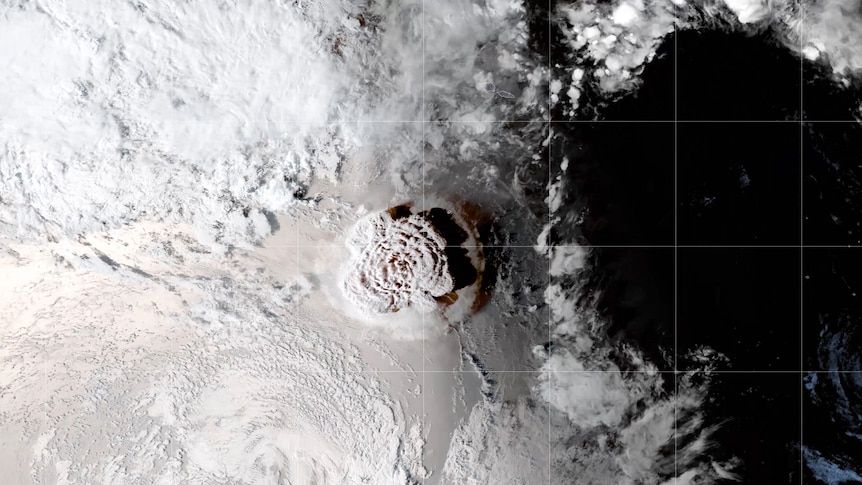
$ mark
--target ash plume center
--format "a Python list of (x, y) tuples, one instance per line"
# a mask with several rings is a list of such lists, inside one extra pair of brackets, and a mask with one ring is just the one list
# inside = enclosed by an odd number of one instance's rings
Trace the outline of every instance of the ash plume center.
[(377, 315), (397, 312), (405, 308), (412, 308), (421, 312), (428, 312), (452, 304), (465, 296), (464, 290), (478, 285), (481, 278), (482, 261), (479, 244), (472, 227), (452, 209), (436, 207), (419, 212), (410, 204), (403, 204), (368, 216), (359, 221), (349, 233), (346, 243), (351, 253), (350, 263), (341, 285), (345, 296), (365, 313)]

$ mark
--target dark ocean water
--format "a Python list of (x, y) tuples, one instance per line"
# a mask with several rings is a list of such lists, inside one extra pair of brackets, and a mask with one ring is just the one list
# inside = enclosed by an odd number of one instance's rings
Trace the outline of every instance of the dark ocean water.
[[(862, 291), (862, 248), (854, 247), (806, 248), (804, 264), (804, 355), (806, 372), (805, 381), (803, 443), (811, 453), (824, 457), (844, 471), (862, 477), (862, 362), (862, 328), (858, 325), (862, 317), (862, 303), (859, 298)], [(806, 479), (811, 483), (857, 483), (838, 473), (828, 473), (825, 467), (810, 460), (813, 465), (806, 469)]]
[[(710, 348), (722, 354), (705, 408), (707, 426), (718, 426), (709, 455), (717, 460), (742, 459), (736, 471), (744, 484), (821, 483), (803, 463), (802, 446), (810, 446), (849, 469), (861, 469), (858, 437), (848, 437), (840, 409), (862, 413), (862, 379), (837, 377), (846, 393), (841, 397), (821, 376), (816, 400), (804, 384), (826, 336), (825, 322), (840, 315), (844, 323), (833, 343), (847, 360), (859, 363), (862, 347), (855, 316), (861, 317), (857, 296), (862, 290), (862, 249), (801, 248), (804, 223), (804, 244), (862, 244), (862, 129), (852, 116), (862, 103), (862, 90), (839, 88), (826, 71), (784, 48), (769, 31), (754, 34), (692, 31), (669, 36), (643, 74), (642, 88), (607, 105), (596, 91), (584, 88), (583, 123), (553, 123), (550, 150), (552, 176), (562, 173), (561, 162), (568, 160), (563, 220), (554, 227), (553, 241), (593, 246), (585, 293), (601, 295), (598, 305), (611, 340), (633, 343), (663, 370), (693, 371), (703, 364), (693, 358), (699, 348)], [(537, 53), (549, 52), (554, 63), (562, 65), (573, 57), (560, 42), (561, 32), (536, 29), (532, 41)], [(536, 26), (546, 19), (547, 7), (536, 3), (531, 10)], [(803, 280), (803, 268), (817, 280)]]
[(824, 67), (806, 64), (804, 74), (804, 102), (806, 121), (802, 134), (804, 238), (803, 333), (803, 349), (805, 376), (802, 441), (806, 452), (805, 483), (825, 483), (829, 484), (862, 483), (862, 343), (862, 301), (862, 246), (862, 199), (862, 125), (855, 119), (862, 102), (862, 92), (858, 80), (847, 90), (829, 82)]

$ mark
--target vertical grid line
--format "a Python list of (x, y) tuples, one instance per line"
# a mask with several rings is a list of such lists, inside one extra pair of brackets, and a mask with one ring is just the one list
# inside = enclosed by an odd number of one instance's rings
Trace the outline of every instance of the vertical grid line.
[[(47, 425), (49, 421), (48, 406), (49, 399), (48, 398), (48, 353), (46, 347), (43, 347), (43, 360), (42, 364), (43, 378), (43, 383), (44, 403), (42, 407), (42, 411), (44, 416), (44, 423), (46, 427), (43, 431), (47, 433)], [(43, 462), (42, 480), (44, 484), (48, 484), (47, 477), (47, 467)], [(42, 344), (46, 346), (48, 344)]]
[[(170, 111), (170, 117), (172, 124), (170, 129), (175, 131), (178, 130), (179, 124), (179, 117), (175, 108)], [(170, 467), (170, 483), (173, 485), (178, 485), (178, 480), (173, 467)], [(291, 99), (290, 104), (292, 104), (294, 108), (294, 113), (297, 113), (296, 106), (297, 104), (295, 91), (291, 90)], [(179, 339), (175, 339), (171, 339), (171, 344), (176, 347), (174, 355), (179, 355), (178, 351), (180, 346)], [(178, 452), (178, 445), (174, 442), (174, 450)], [(295, 228), (296, 224), (294, 224)], [(297, 227), (296, 231), (298, 231)]]
[[(550, 89), (553, 69), (552, 54), (552, 25), (551, 21), (553, 1), (548, 0), (548, 9), (547, 13), (548, 29), (548, 121), (548, 172), (549, 176), (546, 188), (548, 192), (548, 240), (546, 244), (546, 261), (548, 274), (547, 285), (549, 286), (551, 282), (551, 245), (553, 234), (553, 221), (550, 203), (550, 185), (552, 181), (552, 150), (553, 122), (551, 94)], [(552, 484), (552, 468), (551, 409), (551, 394), (553, 386), (549, 358), (546, 378), (548, 385), (547, 405), (548, 409), (547, 415), (548, 423), (548, 484)], [(551, 329), (552, 324), (550, 304), (548, 305), (548, 345), (552, 350)]]
[[(300, 271), (300, 263), (299, 265), (300, 257), (300, 247), (306, 247), (300, 245), (299, 228), (299, 215), (297, 214), (293, 222), (294, 228), (295, 258), (295, 274), (294, 276), (298, 282), (299, 281)], [(292, 312), (294, 316), (298, 313), (296, 308)], [(296, 106), (293, 112), (297, 112)], [(294, 97), (295, 105), (296, 103), (296, 97)], [(298, 302), (293, 304), (298, 306)]]
[[(421, 14), (422, 28), (422, 36), (421, 40), (422, 48), (422, 102), (420, 111), (422, 131), (422, 142), (420, 146), (421, 159), (422, 209), (423, 213), (426, 209), (425, 204), (425, 152), (427, 120), (425, 111), (426, 107), (425, 93), (426, 73), (426, 68), (425, 63), (427, 55), (426, 46), (426, 33), (425, 0), (422, 0), (422, 10)], [(421, 391), (422, 405), (421, 428), (424, 439), (422, 449), (420, 454), (423, 468), (424, 467), (425, 457), (425, 447), (428, 441), (427, 437), (430, 436), (428, 429), (425, 406), (426, 394), (427, 390), (425, 378), (426, 342), (426, 321), (425, 314), (423, 311), (422, 316), (422, 359), (421, 370), (422, 376), (421, 380), (422, 384)]]
[[(295, 208), (294, 217), (291, 222), (293, 223), (294, 231), (294, 242), (295, 246), (294, 250), (295, 258), (294, 264), (295, 268), (294, 273), (294, 278), (299, 282), (300, 268), (300, 247), (307, 247), (310, 245), (300, 245), (300, 238), (299, 223), (300, 217), (299, 210)], [(291, 96), (293, 107), (293, 113), (299, 113), (299, 97), (296, 90), (292, 90)], [(293, 315), (297, 315), (296, 308), (292, 312)], [(298, 302), (293, 304), (298, 306)], [(307, 369), (303, 371), (307, 373)], [(298, 208), (298, 205), (293, 206)], [(174, 485), (179, 485), (175, 483)]]
[(800, 415), (798, 456), (799, 460), (799, 483), (803, 484), (804, 470), (803, 447), (804, 421), (804, 400), (805, 396), (804, 379), (804, 312), (804, 218), (804, 122), (805, 118), (804, 105), (804, 56), (803, 51), (806, 40), (805, 28), (806, 24), (805, 4), (800, 2), (801, 16), (802, 20), (799, 35), (800, 39), (799, 48), (799, 80), (800, 84), (799, 93), (799, 146), (800, 180), (799, 185), (800, 233), (799, 238), (800, 278), (799, 282), (800, 286), (799, 300), (800, 312), (799, 322), (800, 342), (799, 378), (800, 406), (799, 411)]
[(673, 350), (673, 384), (674, 393), (673, 397), (674, 421), (674, 485), (677, 481), (678, 473), (678, 398), (679, 391), (678, 386), (678, 366), (677, 362), (678, 346), (678, 308), (679, 304), (678, 293), (678, 200), (678, 79), (678, 9), (677, 4), (673, 2), (674, 52), (674, 62), (673, 71), (674, 93), (673, 122), (674, 132), (673, 136), (674, 170), (673, 198), (674, 208), (673, 262), (674, 266), (674, 303), (673, 326), (674, 335)]

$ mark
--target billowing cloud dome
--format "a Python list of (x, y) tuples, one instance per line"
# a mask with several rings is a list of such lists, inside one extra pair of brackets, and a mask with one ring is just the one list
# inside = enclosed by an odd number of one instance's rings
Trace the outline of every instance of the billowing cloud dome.
[(342, 282), (342, 288), (346, 296), (366, 313), (377, 314), (391, 313), (409, 307), (425, 312), (434, 310), (439, 303), (451, 303), (458, 299), (455, 291), (477, 282), (478, 272), (465, 250), (459, 246), (469, 239), (467, 230), (460, 226), (451, 212), (440, 208), (414, 213), (409, 205), (401, 205), (369, 216), (359, 221), (347, 237), (347, 245), (352, 254), (350, 266)]

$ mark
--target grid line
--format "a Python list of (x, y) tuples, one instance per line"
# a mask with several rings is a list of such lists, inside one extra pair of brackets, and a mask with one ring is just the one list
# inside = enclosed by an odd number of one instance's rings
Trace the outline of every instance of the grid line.
[[(763, 374), (789, 375), (798, 374), (829, 374), (852, 375), (862, 374), (862, 370), (818, 369), (788, 370), (714, 370), (706, 371), (640, 370), (636, 369), (626, 370), (604, 370), (600, 369), (568, 370), (550, 370), (554, 374), (617, 374), (674, 375), (700, 374), (707, 375), (740, 375)], [(344, 370), (344, 374), (351, 375), (376, 374), (403, 374), (416, 375), (424, 373), (429, 374), (476, 374), (476, 370), (461, 370), (457, 369), (441, 370), (428, 369), (423, 371), (411, 370), (394, 370), (369, 369), (365, 370)], [(490, 374), (541, 374), (549, 371), (537, 369), (533, 370), (507, 370), (485, 369)], [(128, 374), (148, 374), (156, 376), (165, 376), (163, 372), (156, 370), (130, 369), (125, 370), (117, 369), (113, 372), (122, 372)], [(288, 369), (298, 374), (310, 375), (331, 374), (331, 372), (322, 370), (318, 371), (297, 369)]]
[[(44, 406), (43, 404), (42, 408), (44, 415), (44, 422), (46, 426), (50, 422), (49, 417), (49, 412), (48, 373), (48, 360), (49, 356), (47, 350), (47, 344), (43, 342), (43, 347), (42, 349), (44, 356), (42, 364), (43, 380)], [(43, 483), (47, 484), (47, 474), (48, 466), (43, 466), (42, 475)], [(49, 432), (46, 428), (43, 432)]]
[[(633, 119), (625, 120), (603, 119), (565, 120), (531, 119), (493, 120), (482, 121), (472, 120), (444, 119), (423, 121), (419, 120), (334, 120), (309, 121), (297, 120), (247, 120), (237, 124), (309, 125), (366, 124), (436, 124), (440, 125), (451, 124), (571, 124), (623, 124), (627, 123), (704, 124), (714, 124), (718, 123), (729, 124), (772, 124), (776, 123), (799, 124), (839, 123), (846, 124), (860, 124), (855, 120), (818, 120), (814, 119), (804, 120), (784, 120), (780, 119), (768, 120), (729, 120), (725, 119), (707, 120), (687, 120), (683, 119), (673, 120), (649, 120)], [(177, 125), (190, 124), (223, 124), (237, 121), (230, 118), (223, 119), (195, 120), (158, 120), (153, 124), (173, 124)], [(32, 118), (8, 117), (3, 119), (9, 121), (32, 120), (36, 118), (49, 118), (47, 114)]]
[(799, 102), (800, 115), (799, 120), (799, 161), (800, 179), (799, 184), (800, 235), (799, 244), (800, 286), (799, 301), (800, 311), (799, 316), (800, 348), (799, 367), (800, 371), (799, 378), (799, 390), (800, 394), (799, 409), (800, 422), (799, 427), (799, 445), (798, 449), (799, 467), (799, 484), (804, 483), (804, 458), (803, 449), (804, 419), (804, 405), (805, 393), (803, 368), (804, 368), (804, 283), (804, 249), (805, 245), (804, 232), (804, 144), (803, 140), (804, 136), (805, 113), (804, 104), (804, 58), (803, 51), (806, 40), (805, 26), (806, 22), (805, 3), (799, 2), (802, 20), (800, 31), (799, 60), (799, 79), (800, 83)]
[[(425, 62), (427, 57), (426, 46), (425, 16), (426, 0), (422, 0), (422, 12), (421, 16), (422, 26), (422, 104), (421, 108), (422, 124), (422, 144), (420, 148), (422, 159), (421, 169), (422, 173), (421, 181), (422, 185), (422, 207), (423, 213), (426, 209), (425, 198), (425, 183), (426, 161), (425, 152), (427, 120), (426, 113), (425, 84), (427, 75)], [(425, 448), (431, 435), (428, 430), (425, 398), (427, 390), (425, 377), (426, 343), (426, 321), (425, 314), (423, 311), (422, 316), (422, 361), (421, 365), (422, 373), (421, 382), (422, 414), (421, 418), (423, 439), (421, 458), (421, 462), (425, 467)]]
[[(553, 120), (551, 93), (551, 85), (553, 74), (552, 49), (552, 25), (551, 21), (553, 1), (548, 0), (548, 80), (548, 116), (549, 120), (548, 129), (548, 177), (546, 200), (551, 201), (550, 187), (552, 180)], [(548, 485), (552, 485), (552, 440), (551, 417), (551, 402), (553, 386), (551, 371), (550, 367), (546, 365), (546, 380), (548, 384), (547, 408), (548, 430)], [(548, 286), (551, 282), (551, 257), (550, 240), (553, 236), (553, 215), (549, 203), (548, 208), (548, 242), (546, 246), (546, 263), (548, 267)], [(552, 345), (552, 321), (550, 308), (548, 308), (548, 344)]]
[(678, 241), (678, 134), (678, 34), (677, 30), (678, 10), (677, 2), (672, 2), (674, 11), (673, 21), (674, 31), (674, 54), (673, 77), (674, 104), (673, 111), (674, 133), (673, 137), (674, 143), (673, 151), (674, 155), (674, 229), (673, 238), (674, 284), (674, 308), (673, 321), (674, 341), (673, 345), (674, 393), (673, 398), (674, 420), (674, 485), (676, 485), (679, 476), (678, 465), (678, 431), (679, 419), (678, 398), (679, 392), (677, 375), (678, 371), (677, 357), (678, 351), (678, 308), (679, 304), (678, 291), (678, 254), (679, 250)]
[[(862, 249), (862, 245), (766, 245), (690, 245), (671, 245), (663, 244), (651, 245), (647, 244), (635, 245), (593, 245), (561, 244), (553, 246), (556, 248), (606, 249), (735, 249), (798, 249), (802, 247), (809, 249)], [(536, 249), (535, 245), (490, 245), (476, 246), (470, 245), (454, 246), (446, 245), (447, 248), (482, 248), (511, 249)], [(305, 245), (278, 244), (262, 246), (267, 249), (282, 248), (342, 248), (345, 246), (337, 244)]]
[[(428, 120), (335, 120), (308, 121), (298, 120), (247, 120), (237, 124), (309, 125), (392, 124), (503, 124), (615, 124), (636, 123), (697, 124), (714, 124), (718, 123), (731, 124), (773, 124), (777, 123), (798, 124), (840, 123), (845, 124), (860, 124), (855, 120), (818, 120), (814, 119), (804, 120), (783, 120), (779, 119), (771, 120), (688, 120), (683, 119), (673, 120), (642, 120), (638, 119), (624, 120), (596, 119), (572, 120), (522, 119), (508, 120), (491, 120), (483, 121), (450, 119)], [(178, 125), (189, 124), (222, 124), (236, 121), (230, 118), (224, 119), (194, 120), (157, 120), (154, 124), (165, 123)], [(51, 115), (46, 114), (31, 118), (11, 117), (3, 118), (7, 121), (30, 121), (36, 119), (49, 118)]]

